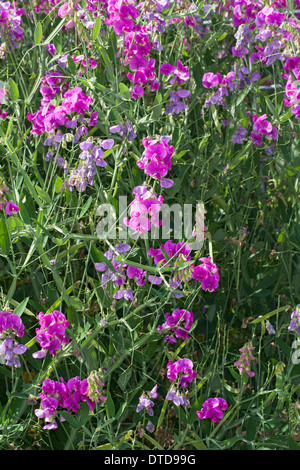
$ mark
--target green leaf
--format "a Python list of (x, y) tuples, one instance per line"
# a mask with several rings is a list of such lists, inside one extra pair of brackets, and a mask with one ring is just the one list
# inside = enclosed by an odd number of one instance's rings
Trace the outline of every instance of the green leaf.
[(34, 34), (34, 38), (35, 44), (40, 44), (42, 40), (43, 32), (42, 25), (39, 21), (36, 26)]
[(79, 219), (81, 219), (88, 210), (93, 200), (93, 198), (91, 195), (88, 200), (86, 202), (82, 208), (82, 209), (79, 215)]
[(110, 418), (114, 418), (115, 416), (115, 409), (114, 402), (112, 398), (110, 393), (108, 391), (107, 393), (107, 399), (105, 403), (106, 409), (107, 409), (108, 417)]
[(14, 80), (11, 77), (8, 81), (9, 90), (10, 92), (10, 96), (12, 100), (14, 102), (18, 100), (19, 96), (19, 92), (18, 87)]
[(42, 188), (37, 185), (35, 187), (36, 191), (41, 198), (48, 204), (51, 204), (52, 201), (50, 197), (47, 193), (47, 192), (42, 189)]
[(161, 93), (158, 93), (155, 98), (153, 105), (153, 107), (152, 116), (155, 121), (159, 119), (161, 115), (162, 105), (162, 97)]
[(95, 40), (98, 38), (101, 28), (101, 18), (99, 15), (96, 19), (92, 34), (92, 39)]
[(76, 75), (76, 65), (73, 59), (70, 55), (68, 55), (67, 60), (68, 64), (68, 68), (72, 75)]
[(55, 183), (55, 191), (56, 193), (60, 193), (62, 192), (61, 189), (60, 189), (63, 183), (63, 181), (61, 177), (57, 176)]
[(290, 436), (289, 435), (288, 441), (289, 449), (292, 450), (300, 450), (300, 447), (298, 443)]
[(72, 426), (77, 427), (82, 427), (82, 424), (76, 417), (69, 413), (61, 411), (60, 413), (65, 420), (69, 422)]
[(128, 87), (125, 84), (121, 83), (119, 85), (120, 92), (122, 96), (125, 100), (130, 100), (131, 96), (131, 94)]
[(276, 314), (284, 311), (289, 309), (289, 306), (283, 306), (268, 313), (264, 315), (260, 316), (256, 319), (250, 322), (251, 324), (255, 324), (261, 322), (262, 322), (267, 319)]
[(26, 308), (29, 298), (30, 297), (27, 297), (20, 303), (19, 304), (15, 310), (14, 309), (14, 314), (18, 315), (20, 318)]
[(8, 232), (6, 224), (4, 220), (4, 219), (1, 218), (0, 221), (0, 247), (4, 255), (8, 256), (10, 249), (10, 241)]

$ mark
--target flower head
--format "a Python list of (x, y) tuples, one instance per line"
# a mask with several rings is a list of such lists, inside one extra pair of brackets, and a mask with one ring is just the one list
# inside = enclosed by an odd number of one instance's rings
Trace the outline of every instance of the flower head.
[(210, 398), (205, 401), (202, 406), (202, 409), (197, 411), (196, 413), (199, 418), (199, 419), (203, 419), (207, 418), (211, 419), (213, 423), (218, 423), (223, 419), (224, 415), (223, 411), (227, 409), (228, 405), (226, 401), (222, 398), (218, 397), (219, 398)]

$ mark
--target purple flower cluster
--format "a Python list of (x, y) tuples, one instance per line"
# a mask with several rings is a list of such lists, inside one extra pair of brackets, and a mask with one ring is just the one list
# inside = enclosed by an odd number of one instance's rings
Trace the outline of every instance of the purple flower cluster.
[(287, 78), (285, 89), (284, 106), (291, 107), (291, 112), (296, 118), (300, 119), (300, 65), (300, 56), (295, 56), (297, 57), (292, 57), (286, 61), (284, 65), (285, 72), (282, 77)]
[(291, 319), (290, 324), (288, 328), (289, 331), (295, 331), (300, 337), (300, 308), (298, 307), (292, 312), (291, 317)]
[[(211, 261), (210, 257), (205, 258), (205, 257), (199, 259), (202, 263), (196, 266), (188, 262), (192, 260), (190, 254), (191, 250), (188, 244), (181, 242), (175, 243), (169, 240), (164, 244), (161, 244), (160, 249), (149, 248), (148, 255), (153, 257), (155, 265), (159, 266), (163, 270), (164, 267), (174, 267), (173, 276), (171, 286), (174, 289), (182, 289), (182, 283), (185, 283), (193, 279), (199, 281), (203, 290), (215, 291), (217, 289), (220, 277), (217, 265)], [(158, 275), (154, 279), (156, 285), (163, 280)], [(184, 294), (176, 293), (176, 297), (181, 296)], [(152, 282), (152, 276), (147, 278)], [(165, 257), (165, 252), (168, 258), (167, 260)]]
[(252, 355), (252, 351), (254, 348), (251, 341), (249, 341), (241, 348), (238, 350), (241, 352), (240, 359), (234, 363), (235, 366), (239, 368), (240, 374), (246, 373), (249, 377), (252, 377), (256, 374), (250, 369), (251, 367), (250, 361), (255, 359), (256, 358)]
[(60, 2), (60, 0), (34, 0), (33, 3), (35, 12), (38, 13), (43, 13), (47, 15), (53, 11), (57, 4), (58, 5)]
[[(229, 89), (235, 89), (235, 83), (234, 81), (236, 76), (234, 71), (230, 71), (227, 75), (222, 77), (220, 73), (215, 74), (211, 72), (205, 73), (202, 78), (202, 83), (204, 87), (213, 91), (208, 97), (205, 102), (204, 105), (205, 108), (209, 108), (212, 104), (226, 107), (227, 106), (225, 97), (229, 95)], [(217, 90), (213, 89), (217, 88)]]
[(231, 142), (235, 144), (242, 144), (246, 139), (247, 141), (247, 137), (246, 137), (248, 133), (247, 129), (243, 126), (242, 125), (238, 125), (237, 129), (234, 133)]
[(212, 420), (212, 422), (217, 423), (219, 423), (221, 419), (222, 420), (224, 416), (224, 412), (222, 412), (228, 408), (228, 403), (223, 398), (217, 397), (219, 398), (210, 398), (205, 401), (202, 406), (202, 409), (197, 411), (196, 413), (199, 419), (204, 419), (208, 418)]
[[(85, 191), (88, 184), (92, 187), (94, 184), (94, 177), (97, 172), (97, 167), (103, 167), (107, 166), (107, 162), (104, 159), (105, 155), (104, 150), (108, 150), (112, 148), (114, 144), (114, 139), (104, 139), (106, 140), (97, 139), (93, 142), (91, 138), (88, 139), (80, 143), (79, 147), (81, 151), (79, 158), (83, 164), (70, 171), (68, 178), (63, 184), (61, 189), (67, 187), (71, 192), (75, 188), (79, 191)], [(91, 125), (95, 125), (94, 121)], [(90, 119), (93, 119), (92, 114)]]
[(208, 290), (211, 292), (217, 289), (220, 277), (218, 268), (216, 264), (212, 262), (210, 256), (208, 257), (203, 257), (198, 260), (203, 263), (194, 267), (193, 266), (192, 278), (200, 282), (201, 282), (201, 288), (204, 290)]
[(193, 363), (190, 359), (186, 358), (182, 358), (174, 362), (173, 363), (170, 359), (167, 364), (167, 378), (174, 382), (178, 380), (178, 385), (184, 387), (188, 387), (191, 382), (196, 378), (197, 372), (193, 370)]
[[(87, 135), (87, 130), (84, 125), (88, 121), (83, 122), (83, 116), (92, 109), (90, 109), (93, 99), (82, 91), (82, 87), (75, 87), (64, 92), (62, 96), (62, 100), (60, 104), (56, 106), (50, 102), (64, 87), (63, 82), (64, 77), (58, 72), (53, 72), (45, 76), (40, 88), (40, 91), (43, 97), (40, 108), (35, 114), (27, 113), (28, 120), (33, 123), (31, 133), (41, 135), (45, 133), (52, 135), (56, 134), (56, 130), (63, 126), (69, 129), (73, 129), (79, 124), (84, 126), (83, 132)], [(87, 126), (94, 125), (94, 115)], [(63, 136), (61, 133), (59, 142)], [(69, 87), (66, 83), (65, 87)]]
[(4, 363), (8, 366), (13, 366), (17, 368), (21, 367), (19, 356), (25, 353), (28, 348), (26, 345), (19, 344), (16, 340), (16, 337), (23, 337), (25, 332), (25, 328), (21, 319), (19, 316), (10, 312), (0, 312), (0, 362)]
[(276, 126), (273, 126), (270, 121), (267, 120), (267, 115), (265, 114), (261, 116), (253, 115), (252, 117), (253, 125), (253, 129), (251, 133), (251, 140), (255, 146), (261, 146), (264, 138), (268, 141), (276, 140), (278, 137), (278, 132)]
[(9, 190), (9, 189), (4, 180), (0, 177), (0, 210), (3, 210), (5, 207), (5, 212), (9, 215), (19, 212), (19, 207), (11, 201), (8, 200), (6, 196), (5, 192)]
[[(89, 396), (89, 386), (88, 379), (80, 380), (78, 376), (70, 379), (66, 382), (62, 377), (59, 382), (49, 379), (45, 379), (42, 385), (42, 391), (39, 395), (41, 401), (40, 408), (35, 410), (35, 415), (40, 419), (44, 419), (45, 425), (42, 429), (52, 430), (57, 429), (58, 425), (56, 421), (60, 410), (71, 413), (79, 411), (80, 407), (80, 403), (87, 403), (88, 406), (91, 412), (95, 406), (95, 401), (91, 400)], [(64, 421), (63, 416), (60, 416), (60, 421)]]
[(172, 386), (169, 390), (166, 396), (166, 400), (168, 400), (173, 402), (175, 406), (188, 406), (188, 401), (186, 395), (180, 392), (178, 388)]
[(173, 185), (173, 181), (166, 178), (165, 177), (172, 166), (172, 161), (171, 161), (174, 150), (174, 146), (169, 144), (171, 138), (168, 136), (164, 136), (154, 139), (144, 138), (142, 142), (145, 149), (141, 157), (137, 162), (137, 165), (139, 168), (144, 170), (145, 174), (150, 176), (155, 179), (159, 180), (161, 186), (165, 188), (169, 188)]
[(163, 341), (170, 343), (176, 343), (177, 339), (181, 338), (186, 341), (189, 337), (189, 333), (194, 321), (194, 314), (188, 310), (176, 308), (171, 314), (167, 312), (165, 316), (166, 320), (163, 324), (158, 326), (158, 332), (163, 334), (164, 333), (168, 333)]
[(22, 8), (16, 8), (14, 1), (12, 5), (12, 3), (8, 1), (0, 1), (0, 38), (1, 42), (0, 49), (0, 58), (5, 59), (9, 52), (20, 47), (20, 43), (24, 35), (24, 31), (21, 26), (23, 22), (22, 15), (25, 15), (25, 10)]
[(125, 225), (129, 227), (134, 233), (139, 233), (143, 234), (151, 229), (151, 226), (159, 227), (162, 222), (159, 218), (159, 214), (160, 208), (163, 203), (163, 195), (158, 195), (151, 189), (149, 190), (145, 184), (135, 187), (132, 192), (136, 198), (130, 203), (129, 217), (125, 217), (123, 221)]
[(180, 84), (186, 83), (190, 77), (188, 66), (184, 66), (180, 60), (177, 61), (177, 66), (173, 66), (169, 63), (165, 63), (161, 65), (160, 70), (161, 75), (163, 75), (167, 77), (166, 81), (164, 81), (163, 86), (165, 88), (169, 85), (171, 85), (170, 90), (170, 105), (166, 106), (165, 110), (165, 114), (178, 114), (188, 106), (182, 101), (182, 99), (190, 97), (191, 93), (190, 90), (188, 90), (181, 88)]
[(50, 354), (56, 355), (63, 345), (69, 343), (69, 338), (65, 334), (65, 330), (69, 327), (69, 323), (65, 316), (62, 312), (56, 310), (48, 314), (45, 314), (41, 311), (38, 316), (40, 327), (36, 329), (36, 340), (40, 345), (42, 349), (34, 353), (32, 357), (40, 359), (45, 357), (48, 350)]
[(138, 413), (142, 411), (144, 409), (146, 410), (149, 416), (153, 416), (154, 414), (153, 408), (155, 404), (152, 400), (157, 398), (158, 397), (157, 388), (157, 383), (152, 389), (151, 391), (147, 392), (143, 392), (143, 393), (139, 398), (139, 402), (137, 406), (136, 411)]
[(133, 279), (138, 287), (145, 284), (145, 279), (146, 272), (139, 268), (133, 266), (129, 266), (116, 260), (117, 254), (125, 253), (130, 250), (130, 246), (124, 243), (121, 243), (114, 247), (114, 252), (111, 248), (103, 254), (112, 264), (115, 269), (115, 272), (108, 268), (105, 262), (95, 263), (95, 269), (98, 271), (103, 273), (101, 277), (101, 285), (105, 290), (111, 282), (117, 289), (113, 296), (114, 299), (118, 300), (122, 298), (128, 301), (133, 301), (133, 292), (130, 286), (129, 282)]
[(121, 137), (122, 141), (123, 140), (127, 137), (128, 141), (133, 141), (137, 136), (134, 130), (132, 123), (128, 121), (127, 120), (124, 124), (120, 123), (109, 128), (110, 132), (114, 134), (119, 133)]

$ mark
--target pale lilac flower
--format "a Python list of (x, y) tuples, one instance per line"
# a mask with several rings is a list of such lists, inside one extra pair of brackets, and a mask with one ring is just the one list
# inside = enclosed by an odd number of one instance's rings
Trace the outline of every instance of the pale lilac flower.
[(185, 395), (180, 393), (179, 390), (174, 387), (171, 387), (166, 396), (166, 400), (172, 401), (175, 405), (176, 406), (180, 406), (180, 405), (184, 406), (188, 406), (188, 402), (186, 397)]
[(298, 307), (292, 312), (291, 317), (291, 319), (290, 324), (288, 328), (289, 331), (295, 331), (299, 336), (300, 334), (300, 308)]

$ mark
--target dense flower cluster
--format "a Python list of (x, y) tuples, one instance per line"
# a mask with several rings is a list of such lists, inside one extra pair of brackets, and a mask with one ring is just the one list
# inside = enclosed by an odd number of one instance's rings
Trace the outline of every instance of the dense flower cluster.
[(193, 363), (190, 359), (186, 358), (182, 358), (174, 362), (173, 363), (170, 359), (167, 364), (167, 377), (172, 381), (178, 381), (178, 384), (183, 387), (187, 387), (197, 376), (197, 372), (193, 370)]
[(26, 345), (19, 344), (16, 340), (16, 337), (23, 337), (25, 332), (25, 328), (21, 318), (17, 315), (10, 312), (0, 312), (0, 362), (4, 363), (8, 366), (13, 366), (17, 368), (21, 367), (19, 356), (25, 353), (28, 348)]
[(69, 323), (64, 314), (58, 310), (54, 310), (53, 312), (46, 314), (40, 312), (38, 316), (40, 327), (36, 329), (36, 340), (40, 345), (42, 349), (34, 353), (32, 357), (40, 359), (45, 357), (48, 350), (50, 354), (56, 355), (63, 345), (69, 343), (69, 338), (66, 336), (65, 331), (69, 326)]
[(137, 165), (139, 168), (144, 170), (145, 174), (150, 176), (155, 179), (159, 180), (162, 187), (168, 188), (173, 185), (173, 181), (166, 178), (165, 177), (172, 166), (172, 161), (171, 161), (174, 150), (174, 146), (170, 145), (169, 144), (171, 138), (168, 136), (164, 136), (154, 139), (144, 138), (142, 142), (145, 149), (141, 157), (137, 162)]
[(253, 115), (252, 117), (253, 125), (253, 129), (251, 133), (251, 139), (256, 146), (261, 146), (263, 137), (269, 141), (276, 140), (278, 137), (278, 132), (276, 126), (273, 126), (270, 121), (267, 120), (267, 115), (265, 114), (261, 116)]
[[(95, 401), (91, 400), (89, 396), (89, 386), (88, 379), (80, 380), (79, 377), (73, 377), (66, 382), (62, 377), (59, 382), (49, 379), (45, 379), (42, 385), (42, 391), (39, 395), (41, 401), (40, 408), (35, 410), (35, 415), (40, 419), (44, 419), (45, 425), (42, 429), (52, 430), (57, 429), (58, 425), (56, 420), (59, 416), (59, 410), (70, 413), (80, 411), (80, 403), (87, 403), (88, 406), (91, 412), (95, 406)], [(65, 420), (61, 414), (60, 421), (64, 421)]]
[(252, 351), (254, 348), (251, 341), (247, 343), (241, 348), (239, 350), (241, 353), (239, 360), (234, 363), (235, 366), (239, 368), (240, 373), (242, 374), (245, 372), (249, 377), (253, 377), (255, 374), (251, 369), (251, 365), (250, 361), (255, 359), (256, 358), (252, 355)]
[(180, 86), (189, 80), (190, 76), (188, 66), (184, 66), (180, 60), (177, 61), (177, 66), (173, 66), (168, 63), (162, 64), (160, 68), (160, 74), (167, 77), (166, 81), (164, 81), (163, 86), (166, 90), (166, 87), (169, 91), (170, 104), (166, 106), (165, 110), (165, 114), (178, 114), (184, 110), (188, 106), (181, 100), (191, 96), (190, 90), (184, 89)]
[(212, 422), (217, 423), (219, 423), (221, 419), (222, 420), (224, 416), (224, 412), (222, 412), (228, 408), (228, 403), (223, 398), (219, 397), (217, 398), (210, 398), (205, 401), (202, 406), (202, 409), (197, 411), (196, 413), (199, 419), (204, 419), (208, 418), (212, 420)]
[(145, 279), (146, 272), (139, 268), (132, 266), (127, 266), (126, 264), (116, 260), (117, 254), (125, 253), (130, 250), (130, 246), (125, 243), (120, 243), (114, 247), (114, 250), (110, 249), (103, 254), (112, 265), (115, 271), (109, 268), (105, 262), (95, 263), (95, 268), (98, 272), (102, 272), (101, 281), (101, 286), (108, 291), (108, 288), (111, 282), (116, 289), (113, 298), (117, 300), (123, 298), (128, 301), (133, 300), (133, 291), (130, 285), (130, 280), (134, 280), (137, 286), (141, 286), (145, 284)]
[(292, 113), (296, 118), (300, 119), (300, 84), (299, 86), (300, 80), (300, 57), (297, 56), (292, 58), (285, 63), (285, 70), (287, 70), (287, 73), (283, 73), (284, 78), (288, 78), (285, 87), (285, 92), (284, 105), (290, 107)]
[[(191, 250), (188, 244), (181, 242), (175, 243), (169, 240), (165, 244), (161, 244), (161, 247), (157, 249), (150, 248), (147, 254), (153, 257), (154, 263), (162, 269), (165, 267), (174, 267), (172, 282), (172, 287), (175, 289), (182, 289), (182, 284), (193, 279), (199, 281), (203, 290), (215, 291), (217, 289), (220, 277), (218, 268), (216, 264), (212, 262), (210, 257), (205, 257), (198, 259), (203, 263), (195, 266), (191, 261)], [(165, 257), (165, 252), (168, 258), (167, 260)]]
[(0, 1), (0, 39), (1, 43), (0, 48), (0, 58), (5, 59), (8, 53), (15, 49), (20, 48), (20, 43), (23, 38), (24, 34), (24, 30), (21, 26), (23, 22), (22, 15), (25, 15), (25, 10), (22, 8), (16, 8), (15, 2), (12, 3), (8, 1)]
[(152, 189), (148, 189), (146, 184), (135, 187), (132, 192), (136, 198), (130, 203), (129, 217), (125, 217), (123, 220), (124, 224), (130, 228), (134, 232), (138, 232), (142, 234), (149, 232), (152, 226), (159, 227), (162, 222), (159, 218), (159, 214), (160, 208), (163, 203), (163, 195), (158, 196)]
[(187, 310), (177, 308), (171, 314), (167, 312), (165, 316), (166, 320), (163, 324), (158, 326), (158, 331), (163, 334), (168, 333), (165, 337), (164, 341), (170, 343), (175, 343), (179, 337), (186, 341), (189, 337), (189, 332), (193, 324), (194, 317), (193, 313)]

